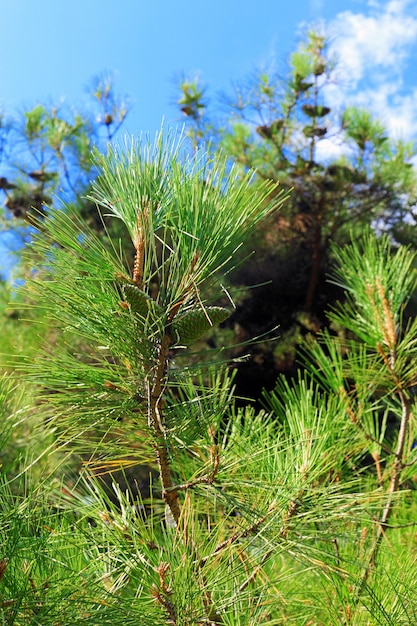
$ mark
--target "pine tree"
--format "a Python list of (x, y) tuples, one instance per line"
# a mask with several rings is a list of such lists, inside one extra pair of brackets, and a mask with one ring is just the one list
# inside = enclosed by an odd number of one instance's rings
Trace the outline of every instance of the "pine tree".
[(258, 181), (277, 180), (284, 189), (293, 189), (290, 199), (268, 227), (259, 231), (256, 256), (242, 266), (235, 280), (245, 284), (262, 284), (260, 288), (252, 291), (233, 317), (233, 323), (250, 335), (261, 334), (278, 325), (283, 339), (274, 351), (271, 344), (265, 344), (251, 362), (241, 367), (242, 387), (248, 387), (251, 378), (263, 378), (263, 387), (272, 386), (267, 374), (273, 369), (294, 375), (298, 349), (306, 336), (315, 334), (326, 322), (325, 311), (340, 294), (326, 280), (334, 262), (331, 243), (346, 244), (354, 233), (359, 239), (369, 225), (390, 233), (397, 242), (415, 244), (415, 206), (417, 195), (417, 175), (412, 162), (416, 148), (405, 139), (392, 139), (383, 124), (364, 109), (348, 106), (336, 110), (331, 96), (338, 84), (339, 68), (343, 69), (343, 59), (335, 59), (330, 53), (326, 35), (315, 29), (309, 31), (289, 58), (286, 74), (275, 71), (258, 71), (245, 81), (236, 81), (220, 103), (208, 106), (205, 91), (197, 81), (183, 81), (179, 103), (184, 113), (189, 136), (195, 145), (209, 138), (217, 148), (221, 146), (244, 173), (248, 167), (256, 168)]
[[(40, 306), (61, 332), (49, 337), (42, 353), (22, 361), (26, 384), (37, 389), (32, 406), (13, 408), (14, 391), (6, 378), (0, 385), (1, 403), (0, 440), (6, 442), (34, 412), (38, 417), (38, 445), (47, 436), (44, 458), (50, 457), (56, 439), (55, 455), (77, 452), (85, 463), (79, 479), (58, 470), (31, 481), (37, 460), (29, 456), (27, 474), (2, 471), (0, 531), (3, 548), (0, 563), (0, 611), (8, 624), (214, 624), (229, 625), (303, 623), (389, 626), (414, 623), (417, 613), (414, 586), (416, 572), (414, 527), (416, 450), (415, 443), (416, 322), (407, 318), (406, 307), (416, 288), (415, 255), (404, 247), (392, 252), (388, 239), (366, 235), (364, 242), (333, 251), (339, 267), (334, 279), (346, 293), (346, 302), (331, 313), (333, 332), (324, 334), (307, 350), (305, 371), (293, 385), (281, 377), (272, 393), (265, 395), (265, 409), (235, 406), (232, 379), (219, 353), (203, 356), (198, 338), (226, 318), (229, 312), (221, 281), (240, 247), (285, 199), (270, 181), (255, 186), (250, 172), (242, 183), (223, 155), (209, 155), (201, 149), (187, 158), (177, 136), (160, 134), (153, 143), (145, 140), (110, 149), (107, 155), (95, 154), (102, 174), (93, 185), (91, 196), (113, 219), (121, 220), (130, 237), (134, 260), (130, 266), (117, 239), (109, 249), (72, 208), (50, 211), (33, 243), (39, 261), (27, 290), (35, 306)], [(151, 468), (149, 498), (134, 493), (134, 478), (143, 464)], [(130, 486), (123, 490), (112, 471), (120, 468), (134, 472)], [(114, 476), (109, 494), (101, 482), (104, 472)]]

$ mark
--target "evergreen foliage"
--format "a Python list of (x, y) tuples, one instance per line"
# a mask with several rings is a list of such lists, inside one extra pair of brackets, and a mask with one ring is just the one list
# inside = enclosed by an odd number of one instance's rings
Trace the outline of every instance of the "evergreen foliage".
[[(110, 248), (85, 224), (75, 209), (49, 211), (33, 244), (39, 262), (26, 291), (50, 325), (43, 351), (20, 360), (20, 387), (6, 378), (1, 381), (0, 440), (5, 451), (24, 425), (32, 425), (32, 441), (43, 449), (24, 450), (0, 468), (2, 484), (0, 499), (0, 610), (4, 624), (176, 624), (291, 624), (391, 625), (414, 623), (417, 611), (413, 582), (417, 574), (415, 554), (415, 445), (416, 323), (407, 318), (406, 307), (416, 288), (415, 255), (405, 247), (391, 252), (388, 238), (376, 239), (373, 235), (333, 253), (339, 264), (334, 279), (346, 293), (346, 306), (337, 305), (331, 313), (332, 333), (326, 332), (305, 351), (306, 369), (293, 384), (281, 377), (262, 410), (234, 405), (233, 378), (218, 354), (199, 360), (198, 336), (229, 313), (215, 302), (223, 294), (220, 275), (235, 264), (237, 252), (254, 231), (286, 198), (271, 181), (255, 186), (250, 172), (242, 183), (223, 155), (208, 155), (202, 149), (186, 158), (178, 136), (159, 134), (154, 141), (131, 142), (95, 156), (101, 170), (90, 195), (113, 219), (120, 219), (130, 236), (130, 251), (114, 238)], [(84, 464), (78, 477), (66, 469), (66, 455), (78, 453)], [(147, 493), (135, 491), (145, 464), (149, 475)], [(132, 473), (124, 489), (115, 470)]]

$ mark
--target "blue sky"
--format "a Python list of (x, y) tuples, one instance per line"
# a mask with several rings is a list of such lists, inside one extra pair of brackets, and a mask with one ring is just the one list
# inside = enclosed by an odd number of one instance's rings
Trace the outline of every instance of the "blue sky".
[[(168, 125), (182, 122), (174, 103), (176, 94), (175, 85), (181, 75), (199, 76), (212, 95), (227, 90), (232, 81), (243, 79), (255, 68), (267, 67), (288, 57), (308, 24), (324, 20), (332, 39), (334, 51), (339, 55), (344, 69), (342, 84), (331, 96), (340, 107), (348, 101), (356, 102), (373, 110), (388, 126), (392, 134), (417, 138), (417, 0), (229, 0), (174, 0), (70, 0), (2, 0), (2, 29), (0, 52), (0, 110), (9, 115), (36, 104), (65, 101), (69, 105), (80, 106), (86, 99), (86, 88), (95, 75), (105, 72), (114, 73), (117, 93), (131, 97), (132, 105), (125, 128), (131, 134), (159, 129), (163, 115)], [(7, 253), (1, 243), (5, 239), (0, 237), (0, 266)]]
[(85, 89), (93, 75), (105, 71), (115, 72), (117, 90), (132, 97), (134, 107), (128, 121), (129, 131), (153, 130), (159, 127), (163, 115), (175, 122), (176, 112), (172, 105), (175, 81), (181, 73), (198, 74), (215, 90), (227, 88), (231, 80), (243, 76), (255, 66), (267, 61), (273, 56), (284, 57), (292, 50), (301, 22), (309, 22), (324, 16), (330, 20), (344, 7), (357, 4), (354, 0), (342, 2), (335, 0), (299, 0), (294, 2), (266, 0), (214, 0), (208, 1), (160, 0), (121, 0), (117, 2), (106, 0), (72, 0), (68, 2), (53, 0), (4, 0), (2, 11), (2, 36), (0, 58), (0, 100), (6, 108), (29, 104), (39, 100), (66, 98), (70, 103), (85, 97)]

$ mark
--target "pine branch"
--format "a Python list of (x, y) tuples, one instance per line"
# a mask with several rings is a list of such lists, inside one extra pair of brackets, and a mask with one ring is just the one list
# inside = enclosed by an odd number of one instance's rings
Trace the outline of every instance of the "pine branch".
[(179, 623), (175, 607), (170, 597), (173, 593), (172, 588), (167, 585), (166, 579), (166, 575), (170, 567), (169, 563), (159, 563), (161, 564), (156, 568), (159, 575), (160, 583), (159, 588), (155, 583), (152, 588), (152, 594), (156, 602), (162, 606), (168, 615), (168, 623), (172, 626), (177, 626)]
[(184, 483), (175, 485), (172, 489), (178, 491), (191, 489), (198, 485), (205, 484), (213, 484), (219, 469), (220, 463), (219, 445), (214, 445), (211, 450), (210, 454), (212, 462), (213, 467), (211, 471), (208, 475), (197, 478), (193, 480), (188, 481)]
[(389, 527), (388, 522), (392, 513), (395, 500), (395, 496), (400, 487), (401, 474), (404, 466), (403, 461), (404, 451), (407, 431), (411, 413), (411, 403), (401, 392), (400, 396), (402, 408), (402, 414), (397, 446), (386, 503), (383, 510), (380, 518), (377, 523), (377, 530), (375, 538), (367, 556), (367, 564), (362, 573), (355, 593), (358, 600), (366, 585), (370, 574), (375, 564), (381, 544), (387, 528)]
[(147, 380), (148, 412), (148, 424), (152, 437), (162, 485), (162, 496), (171, 513), (177, 527), (179, 526), (181, 514), (181, 508), (177, 490), (174, 486), (172, 476), (169, 455), (166, 443), (165, 429), (163, 422), (163, 393), (166, 380), (166, 374), (168, 359), (168, 355), (172, 339), (167, 332), (162, 338), (158, 356), (154, 372), (150, 371), (151, 381)]
[(226, 548), (239, 541), (249, 536), (255, 532), (260, 529), (260, 528), (270, 516), (275, 508), (275, 503), (272, 503), (267, 513), (247, 528), (235, 533), (219, 544), (217, 546), (212, 552), (201, 559), (200, 565), (204, 565), (206, 562)]

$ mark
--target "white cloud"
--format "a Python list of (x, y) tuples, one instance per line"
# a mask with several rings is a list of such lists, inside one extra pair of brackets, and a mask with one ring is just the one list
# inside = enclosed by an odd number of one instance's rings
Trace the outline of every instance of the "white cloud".
[(321, 139), (316, 146), (316, 151), (315, 156), (318, 162), (321, 163), (331, 162), (340, 159), (344, 155), (350, 152), (350, 149), (346, 142), (337, 142), (332, 139)]
[(390, 83), (385, 83), (376, 90), (364, 90), (357, 94), (354, 99), (356, 104), (365, 108), (372, 110), (377, 117), (386, 127), (392, 137), (408, 139), (412, 137), (417, 137), (417, 86), (408, 93), (401, 94), (396, 84)]
[(328, 95), (336, 107), (341, 107), (348, 103), (363, 106), (373, 111), (386, 125), (392, 135), (409, 139), (412, 135), (417, 136), (417, 82), (407, 86), (406, 75), (410, 63), (417, 65), (417, 3), (413, 0), (390, 0), (383, 2), (368, 0), (368, 13), (345, 11), (339, 14), (329, 25), (329, 32), (331, 39), (331, 50), (340, 61), (339, 92), (334, 87)]
[(338, 55), (343, 64), (346, 73), (354, 83), (362, 79), (367, 72), (377, 69), (387, 69), (397, 72), (401, 69), (402, 65), (408, 54), (409, 46), (417, 40), (417, 19), (405, 14), (405, 3), (400, 0), (392, 0), (379, 15), (371, 15), (355, 14), (349, 11), (339, 14), (331, 26), (331, 33), (333, 40), (333, 49)]

